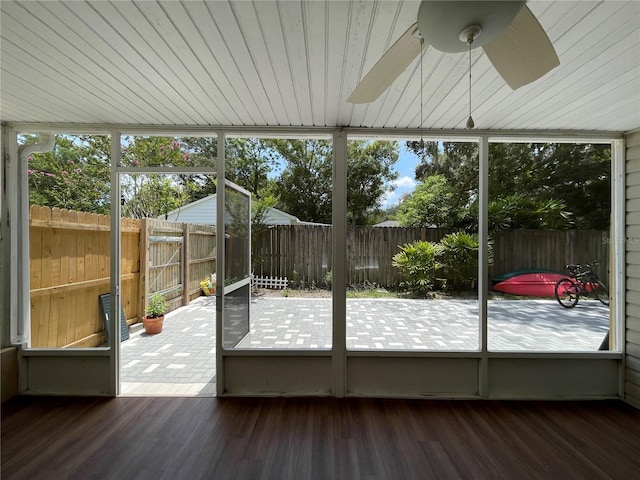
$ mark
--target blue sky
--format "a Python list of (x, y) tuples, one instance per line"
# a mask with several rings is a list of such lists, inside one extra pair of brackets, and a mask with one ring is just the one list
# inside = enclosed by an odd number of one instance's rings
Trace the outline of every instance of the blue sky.
[(382, 204), (382, 208), (387, 208), (397, 204), (403, 195), (412, 192), (416, 185), (415, 176), (415, 168), (418, 162), (418, 157), (413, 153), (406, 150), (405, 142), (400, 141), (400, 155), (395, 167), (395, 171), (398, 172), (398, 178), (394, 183), (394, 189), (386, 194)]

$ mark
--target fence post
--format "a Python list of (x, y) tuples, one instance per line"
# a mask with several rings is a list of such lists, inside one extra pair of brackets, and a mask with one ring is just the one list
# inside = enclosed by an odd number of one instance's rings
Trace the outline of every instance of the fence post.
[(146, 308), (148, 295), (148, 281), (149, 269), (148, 260), (149, 244), (148, 219), (142, 218), (140, 226), (139, 249), (139, 289), (138, 316), (140, 323), (144, 317)]
[(190, 300), (189, 283), (190, 275), (190, 250), (189, 245), (190, 241), (189, 236), (189, 224), (184, 222), (183, 227), (183, 276), (182, 280), (183, 286), (183, 306), (189, 305)]

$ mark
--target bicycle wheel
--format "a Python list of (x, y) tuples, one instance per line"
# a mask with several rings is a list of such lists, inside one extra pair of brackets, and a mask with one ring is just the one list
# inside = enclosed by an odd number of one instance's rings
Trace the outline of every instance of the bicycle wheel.
[(571, 308), (575, 307), (579, 299), (579, 287), (577, 283), (567, 278), (558, 281), (555, 286), (555, 297), (559, 304), (566, 308)]
[(596, 280), (591, 282), (591, 291), (596, 298), (604, 305), (609, 306), (609, 293), (607, 288), (600, 280)]

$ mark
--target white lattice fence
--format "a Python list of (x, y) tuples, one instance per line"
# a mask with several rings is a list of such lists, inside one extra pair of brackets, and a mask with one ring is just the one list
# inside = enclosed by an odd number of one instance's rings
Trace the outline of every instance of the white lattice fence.
[(261, 277), (255, 276), (252, 281), (253, 287), (257, 288), (280, 289), (286, 289), (288, 286), (288, 280), (285, 276), (284, 278), (278, 277)]

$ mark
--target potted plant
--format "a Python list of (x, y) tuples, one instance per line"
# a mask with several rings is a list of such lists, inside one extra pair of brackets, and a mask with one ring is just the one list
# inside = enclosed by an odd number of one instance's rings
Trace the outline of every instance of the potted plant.
[(143, 319), (143, 323), (146, 334), (156, 334), (162, 331), (164, 316), (168, 308), (168, 303), (162, 294), (158, 293), (154, 293), (151, 297), (145, 310), (146, 315)]

